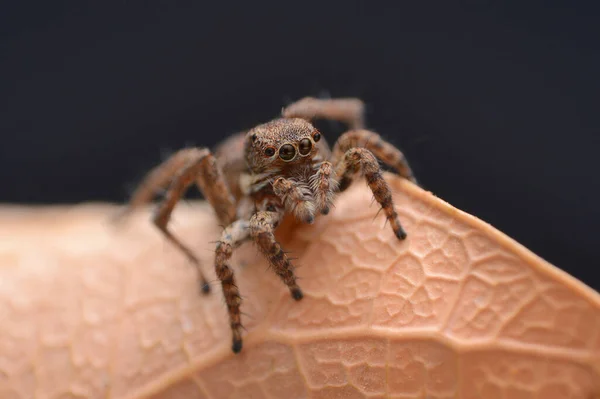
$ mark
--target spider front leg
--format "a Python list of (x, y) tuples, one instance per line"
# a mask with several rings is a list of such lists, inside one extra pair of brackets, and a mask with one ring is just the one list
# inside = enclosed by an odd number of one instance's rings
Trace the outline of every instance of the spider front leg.
[(223, 232), (216, 248), (215, 265), (216, 274), (221, 282), (222, 289), (229, 315), (230, 327), (232, 331), (232, 352), (239, 353), (242, 348), (242, 330), (240, 306), (241, 304), (241, 298), (235, 280), (234, 272), (228, 263), (232, 255), (234, 249), (250, 238), (249, 222), (246, 220), (238, 220), (226, 228)]
[(305, 97), (289, 105), (282, 110), (282, 116), (286, 118), (300, 118), (310, 120), (321, 118), (334, 120), (346, 123), (352, 129), (361, 129), (364, 125), (364, 104), (360, 99), (354, 98), (319, 99), (311, 97)]
[(315, 207), (312, 201), (312, 195), (309, 187), (302, 183), (281, 177), (278, 177), (272, 184), (274, 192), (281, 200), (285, 207), (286, 211), (293, 214), (298, 219), (307, 224), (312, 224), (314, 220)]
[[(214, 157), (208, 149), (187, 149), (184, 154), (187, 161), (173, 176), (165, 197), (158, 207), (153, 219), (154, 223), (171, 243), (178, 247), (197, 268), (199, 280), (204, 293), (210, 292), (210, 285), (201, 270), (199, 260), (189, 248), (170, 232), (168, 225), (173, 209), (192, 183), (196, 182), (207, 199), (215, 210), (221, 222), (229, 225), (236, 218), (236, 209), (234, 200), (218, 166)], [(142, 190), (139, 198), (144, 198), (143, 193), (148, 189), (149, 185), (142, 185)], [(179, 153), (174, 155), (174, 159), (178, 159), (183, 156)]]
[[(377, 133), (363, 129), (345, 132), (335, 143), (332, 153), (333, 160), (340, 160), (349, 149), (357, 147), (366, 148), (387, 165), (396, 170), (399, 175), (417, 184), (417, 182), (405, 156), (401, 151), (381, 138)], [(340, 181), (340, 191), (344, 191), (352, 181), (349, 177)]]
[(402, 240), (406, 238), (406, 234), (399, 220), (393, 200), (390, 188), (382, 176), (380, 167), (378, 162), (374, 155), (367, 148), (350, 148), (337, 165), (337, 172), (343, 181), (351, 181), (352, 176), (357, 172), (362, 171), (371, 190), (376, 200), (381, 206), (396, 236)]
[(288, 287), (293, 298), (296, 300), (302, 299), (303, 295), (302, 291), (296, 282), (296, 278), (290, 261), (281, 246), (275, 239), (273, 232), (278, 225), (282, 217), (282, 212), (260, 211), (252, 216), (250, 223), (250, 228), (252, 237), (261, 251), (268, 259), (270, 264), (275, 272)]

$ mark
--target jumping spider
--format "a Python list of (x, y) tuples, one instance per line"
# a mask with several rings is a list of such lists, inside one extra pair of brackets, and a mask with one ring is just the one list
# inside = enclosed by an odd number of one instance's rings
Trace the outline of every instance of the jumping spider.
[[(177, 152), (147, 175), (130, 200), (127, 211), (150, 202), (159, 189), (167, 189), (166, 194), (153, 218), (155, 224), (197, 267), (200, 263), (191, 250), (169, 231), (168, 224), (173, 209), (192, 183), (196, 183), (225, 228), (216, 246), (215, 269), (221, 284), (228, 311), (233, 338), (232, 351), (237, 354), (242, 348), (240, 308), (241, 300), (234, 273), (229, 263), (234, 248), (249, 240), (253, 240), (266, 257), (275, 272), (288, 287), (294, 300), (302, 300), (303, 294), (297, 283), (292, 264), (274, 236), (274, 231), (286, 213), (291, 213), (303, 223), (313, 223), (315, 215), (328, 213), (336, 193), (346, 190), (358, 172), (362, 172), (376, 200), (381, 206), (397, 238), (403, 240), (406, 234), (398, 218), (390, 189), (382, 176), (378, 159), (394, 169), (403, 177), (415, 181), (411, 169), (402, 153), (375, 133), (363, 128), (364, 105), (362, 101), (352, 98), (342, 98), (324, 100), (306, 97), (283, 109), (281, 117), (233, 136), (217, 147), (214, 155), (207, 148), (187, 148)], [(351, 128), (338, 139), (331, 152), (321, 133), (310, 122), (317, 118), (329, 119), (343, 122)], [(198, 274), (203, 293), (209, 293), (211, 288), (199, 266)]]

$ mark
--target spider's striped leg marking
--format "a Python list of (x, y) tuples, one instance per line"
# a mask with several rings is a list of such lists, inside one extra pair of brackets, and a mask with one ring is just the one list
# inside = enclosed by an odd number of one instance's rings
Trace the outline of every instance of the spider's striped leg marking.
[(287, 256), (280, 245), (275, 239), (273, 232), (277, 226), (281, 218), (281, 213), (266, 211), (259, 211), (251, 217), (250, 225), (251, 233), (253, 238), (263, 253), (268, 259), (274, 271), (288, 287), (294, 300), (302, 300), (303, 294), (296, 282), (296, 277), (293, 271), (293, 267)]
[[(384, 140), (376, 133), (366, 130), (353, 130), (342, 134), (333, 147), (333, 160), (341, 160), (349, 149), (358, 147), (367, 149), (374, 154), (376, 158), (380, 159), (382, 162), (396, 170), (399, 175), (417, 184), (417, 182), (410, 167), (406, 158), (402, 152), (392, 145)], [(340, 191), (345, 190), (351, 182), (351, 180), (346, 181), (342, 180), (340, 183)]]
[(186, 152), (187, 162), (178, 169), (171, 182), (164, 199), (160, 204), (154, 216), (153, 221), (166, 237), (170, 241), (182, 251), (197, 268), (201, 286), (204, 293), (210, 292), (210, 287), (206, 278), (200, 268), (200, 262), (190, 249), (168, 230), (168, 224), (174, 208), (191, 184), (195, 182), (199, 185), (203, 193), (215, 210), (222, 223), (229, 224), (235, 219), (236, 211), (234, 200), (231, 195), (213, 156), (208, 149), (193, 149)]
[(218, 243), (216, 248), (215, 263), (215, 270), (217, 276), (221, 282), (222, 289), (225, 300), (227, 306), (232, 334), (232, 352), (239, 353), (242, 348), (242, 342), (241, 331), (242, 329), (240, 309), (241, 301), (239, 290), (235, 282), (234, 272), (228, 263), (232, 255), (234, 249), (250, 238), (249, 221), (243, 220), (238, 220), (233, 223), (224, 230)]
[(310, 97), (305, 97), (291, 104), (282, 110), (282, 116), (286, 118), (300, 118), (310, 120), (321, 118), (339, 121), (345, 123), (352, 129), (361, 129), (364, 125), (364, 103), (359, 98), (343, 98), (321, 99)]
[(390, 188), (382, 176), (380, 167), (378, 162), (374, 155), (368, 150), (364, 148), (353, 148), (348, 150), (342, 160), (338, 163), (337, 168), (338, 173), (342, 178), (343, 182), (345, 179), (350, 180), (353, 175), (361, 170), (363, 173), (376, 201), (380, 204), (396, 236), (400, 239), (406, 239), (406, 234), (400, 222), (394, 205)]
[(287, 212), (291, 213), (298, 219), (305, 223), (312, 224), (314, 221), (314, 214), (315, 210), (310, 189), (307, 185), (288, 179), (280, 177), (273, 182), (273, 188), (274, 192), (282, 201)]
[(324, 162), (320, 164), (318, 169), (315, 174), (311, 176), (310, 183), (315, 196), (316, 209), (323, 214), (328, 214), (333, 201), (334, 194), (338, 187), (335, 177), (335, 172), (331, 163), (329, 162)]

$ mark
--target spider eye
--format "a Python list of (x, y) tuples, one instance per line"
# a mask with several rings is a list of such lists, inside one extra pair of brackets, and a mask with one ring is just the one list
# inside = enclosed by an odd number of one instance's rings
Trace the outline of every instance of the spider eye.
[(321, 134), (319, 132), (315, 132), (313, 135), (313, 139), (316, 143), (317, 142), (321, 139)]
[(275, 149), (272, 147), (267, 147), (264, 152), (266, 156), (270, 157), (274, 155), (275, 153)]
[(310, 139), (306, 138), (302, 140), (301, 139), (299, 146), (299, 151), (300, 155), (305, 156), (309, 154), (312, 148), (312, 143)]
[(289, 161), (293, 159), (295, 156), (296, 151), (294, 147), (290, 144), (284, 144), (279, 150), (279, 155), (281, 159), (285, 161)]

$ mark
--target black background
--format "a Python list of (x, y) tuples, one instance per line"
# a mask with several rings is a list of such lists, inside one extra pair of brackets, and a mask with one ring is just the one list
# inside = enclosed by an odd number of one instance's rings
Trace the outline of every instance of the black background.
[[(596, 156), (599, 146), (600, 33), (598, 10), (580, 2), (466, 2), (255, 2), (135, 2), (123, 0), (90, 6), (79, 2), (12, 2), (0, 10), (0, 202), (39, 203), (68, 203), (92, 200), (123, 201), (144, 172), (161, 160), (164, 153), (190, 144), (212, 146), (224, 136), (275, 117), (283, 105), (306, 95), (359, 96), (369, 105), (368, 125), (399, 146), (406, 154), (423, 186), (446, 201), (487, 221), (553, 263), (599, 290), (597, 229), (600, 223), (597, 201), (600, 186)], [(341, 130), (341, 126), (324, 126), (331, 141)]]

